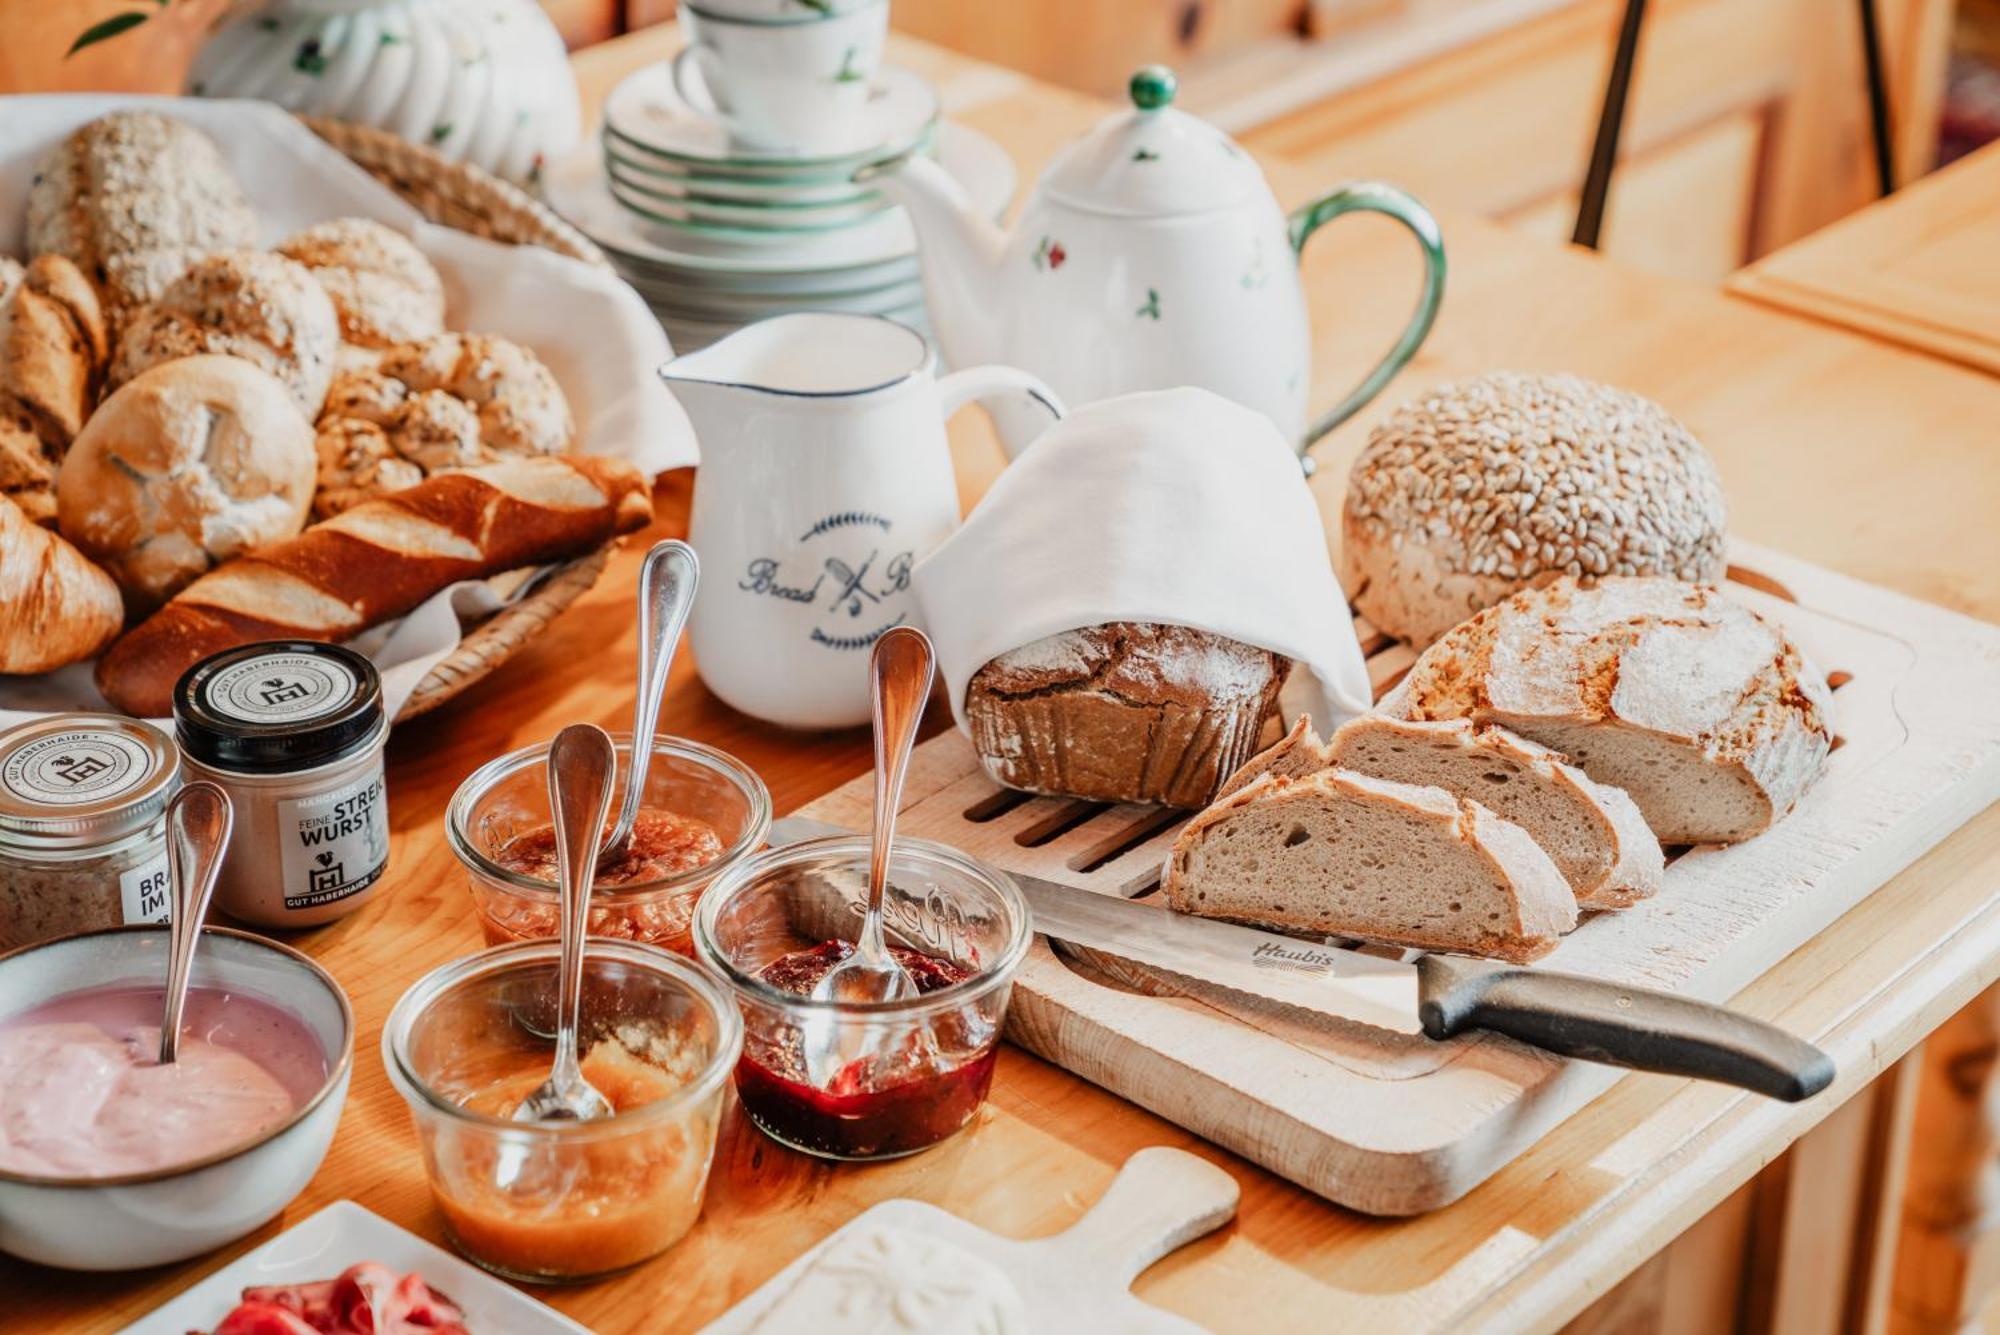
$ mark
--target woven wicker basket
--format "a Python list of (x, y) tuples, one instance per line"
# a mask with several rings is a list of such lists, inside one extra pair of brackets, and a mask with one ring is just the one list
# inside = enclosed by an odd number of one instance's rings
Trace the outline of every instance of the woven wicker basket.
[[(341, 152), (398, 193), (432, 221), (495, 241), (539, 246), (603, 267), (608, 262), (590, 241), (524, 192), (475, 166), (449, 162), (431, 150), (377, 129), (318, 118), (304, 118), (307, 125)], [(397, 718), (408, 720), (443, 704), (506, 661), (595, 583), (618, 545), (615, 541), (563, 565), (540, 581), (532, 592), (468, 631), (453, 652), (433, 667), (404, 704)]]

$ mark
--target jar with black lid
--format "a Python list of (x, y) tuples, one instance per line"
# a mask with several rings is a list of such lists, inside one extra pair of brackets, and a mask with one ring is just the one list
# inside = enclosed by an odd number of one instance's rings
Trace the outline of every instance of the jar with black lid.
[(66, 713), (41, 718), (0, 732), (0, 952), (69, 933), (134, 923), (166, 921), (169, 904), (164, 811), (179, 779), (180, 759), (171, 738), (149, 724), (110, 714)]
[(388, 729), (379, 676), (365, 656), (341, 646), (305, 641), (272, 641), (227, 650), (201, 661), (180, 679), (173, 694), (176, 731), (188, 777), (208, 779), (226, 788), (235, 806), (234, 829), (217, 885), (215, 903), (233, 918), (269, 927), (303, 927), (327, 922), (360, 908), (387, 870), (389, 849), (383, 755)]

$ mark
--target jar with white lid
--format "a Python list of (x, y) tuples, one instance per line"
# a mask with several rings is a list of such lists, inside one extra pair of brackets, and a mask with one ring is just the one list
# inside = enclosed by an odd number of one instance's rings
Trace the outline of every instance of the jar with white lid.
[(180, 758), (173, 741), (148, 724), (109, 714), (67, 713), (49, 716), (0, 732), (0, 952), (73, 932), (144, 922), (166, 922), (169, 908), (165, 807), (179, 780)]
[(214, 893), (217, 906), (234, 918), (262, 926), (292, 928), (326, 923), (361, 908), (388, 869), (389, 847), (383, 752), (389, 727), (379, 676), (367, 657), (341, 646), (305, 641), (272, 641), (226, 650), (195, 665), (177, 683), (174, 694), (175, 729), (188, 777), (212, 780), (229, 792), (235, 810), (234, 829)]

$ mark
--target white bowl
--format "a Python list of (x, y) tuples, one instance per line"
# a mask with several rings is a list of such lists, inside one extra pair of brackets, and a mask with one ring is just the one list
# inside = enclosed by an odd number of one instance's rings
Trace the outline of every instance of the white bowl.
[[(355, 1025), (348, 999), (330, 974), (305, 955), (280, 944), (232, 929), (206, 927), (194, 960), (193, 983), (247, 993), (291, 1011), (318, 1038), (329, 1058), (329, 1076), (317, 1093), (284, 1122), (259, 1138), (168, 1169), (104, 1178), (54, 1178), (0, 1171), (0, 1249), (29, 1261), (77, 1270), (123, 1270), (181, 1261), (240, 1238), (272, 1218), (303, 1189), (317, 1171), (331, 1142), (349, 1086)], [(11, 1017), (65, 993), (117, 984), (159, 984), (165, 973), (167, 933), (161, 926), (129, 926), (56, 938), (0, 955), (0, 1019)]]

